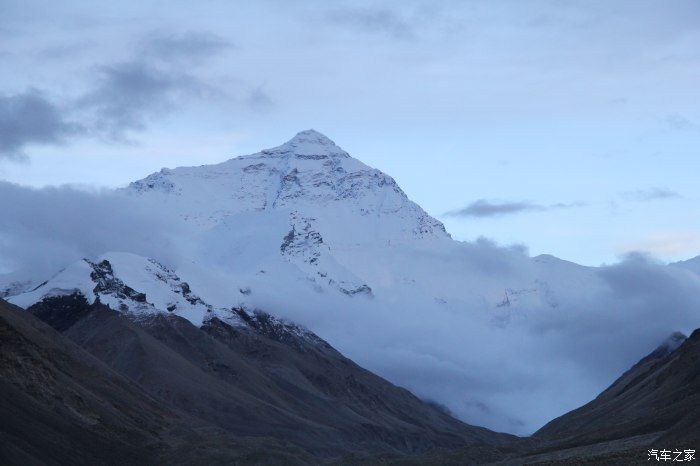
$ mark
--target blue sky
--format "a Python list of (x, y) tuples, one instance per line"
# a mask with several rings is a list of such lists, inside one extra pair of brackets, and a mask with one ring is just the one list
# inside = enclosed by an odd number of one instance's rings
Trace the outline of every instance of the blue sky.
[(212, 163), (282, 143), (304, 128), (318, 129), (362, 161), (394, 176), (410, 197), (443, 222), (456, 239), (472, 240), (483, 235), (504, 244), (522, 243), (534, 254), (547, 253), (585, 264), (611, 263), (627, 251), (644, 250), (665, 261), (700, 255), (699, 169), (700, 125), (700, 48), (700, 3), (695, 1), (563, 1), (355, 2), (290, 1), (246, 2), (101, 2), (0, 2), (0, 179), (36, 187), (69, 183), (90, 186), (119, 186), (164, 167)]

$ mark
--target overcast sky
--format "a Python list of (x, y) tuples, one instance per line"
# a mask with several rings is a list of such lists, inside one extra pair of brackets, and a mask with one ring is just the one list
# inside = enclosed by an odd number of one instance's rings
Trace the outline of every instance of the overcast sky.
[(302, 129), (313, 128), (324, 133), (357, 158), (392, 175), (411, 198), (444, 223), (455, 238), (469, 240), (485, 235), (503, 244), (524, 243), (533, 254), (546, 253), (590, 265), (616, 261), (621, 253), (644, 249), (667, 261), (700, 255), (699, 157), (700, 137), (700, 1), (564, 1), (370, 2), (275, 1), (261, 2), (128, 2), (45, 2), (0, 0), (0, 179), (31, 186), (74, 184), (117, 187), (164, 167), (213, 163), (282, 143)]

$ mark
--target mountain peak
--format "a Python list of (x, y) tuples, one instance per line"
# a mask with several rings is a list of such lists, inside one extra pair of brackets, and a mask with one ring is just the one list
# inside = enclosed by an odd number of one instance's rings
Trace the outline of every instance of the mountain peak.
[(681, 332), (677, 331), (674, 332), (668, 337), (663, 341), (659, 348), (662, 348), (668, 351), (669, 353), (675, 351), (687, 338), (687, 336)]
[(655, 350), (640, 361), (638, 365), (665, 357), (676, 350), (684, 343), (687, 338), (687, 336), (681, 332), (676, 331), (663, 340), (659, 346)]
[(298, 133), (291, 139), (282, 145), (262, 152), (264, 155), (276, 157), (287, 157), (292, 156), (304, 159), (322, 159), (330, 157), (349, 157), (349, 154), (336, 145), (333, 141), (321, 133), (312, 129), (308, 129)]
[(323, 134), (313, 129), (309, 129), (298, 132), (289, 142), (308, 141), (314, 141), (324, 145), (335, 145), (333, 141)]
[(315, 130), (310, 129), (299, 133), (282, 145), (256, 153), (233, 158), (216, 165), (180, 168), (158, 172), (130, 184), (128, 192), (144, 196), (154, 196), (172, 207), (186, 221), (206, 228), (228, 224), (235, 216), (243, 213), (276, 211), (286, 224), (279, 238), (281, 242), (294, 228), (301, 235), (322, 235), (323, 241), (311, 242), (321, 249), (336, 244), (360, 244), (363, 238), (373, 244), (379, 241), (397, 241), (424, 238), (449, 238), (442, 224), (430, 216), (406, 196), (394, 179), (352, 157), (328, 138)]

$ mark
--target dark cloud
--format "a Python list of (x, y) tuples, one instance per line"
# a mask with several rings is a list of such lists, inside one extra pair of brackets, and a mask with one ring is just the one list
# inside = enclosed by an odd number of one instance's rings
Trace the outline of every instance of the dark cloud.
[(225, 39), (211, 33), (201, 32), (170, 33), (161, 31), (152, 33), (140, 42), (140, 49), (143, 55), (171, 62), (188, 61), (198, 63), (234, 46), (232, 43)]
[(148, 120), (171, 111), (182, 100), (189, 97), (199, 97), (211, 91), (202, 81), (190, 75), (179, 72), (163, 70), (138, 60), (99, 67), (100, 76), (95, 87), (78, 101), (78, 107), (82, 110), (89, 110), (94, 120), (92, 127), (96, 133), (114, 140), (126, 140), (128, 131), (137, 131), (145, 129)]
[(23, 156), (23, 150), (27, 145), (38, 144), (61, 144), (69, 137), (79, 134), (83, 131), (81, 126), (66, 120), (62, 111), (43, 94), (35, 89), (29, 89), (23, 93), (6, 96), (0, 96), (0, 157), (18, 158)]
[(681, 198), (682, 196), (678, 193), (672, 190), (665, 188), (660, 188), (643, 189), (622, 193), (622, 197), (628, 200), (638, 202), (645, 202), (657, 200), (664, 200)]
[(328, 13), (328, 18), (335, 23), (357, 29), (364, 32), (377, 33), (383, 33), (398, 39), (411, 39), (415, 38), (415, 31), (411, 24), (399, 15), (396, 11), (388, 9), (375, 9), (345, 8), (334, 10)]
[(219, 96), (223, 94), (195, 73), (207, 59), (232, 46), (229, 42), (213, 34), (198, 32), (168, 33), (160, 31), (150, 34), (140, 41), (137, 52), (131, 60), (98, 67), (99, 76), (93, 89), (79, 99), (78, 106), (92, 112), (94, 130), (99, 135), (118, 141), (127, 141), (129, 132), (145, 130), (149, 120), (167, 114), (187, 100)]
[[(131, 133), (144, 130), (150, 121), (167, 114), (191, 100), (199, 100), (226, 95), (198, 74), (204, 61), (232, 46), (229, 42), (213, 34), (193, 32), (171, 33), (151, 33), (140, 41), (131, 59), (95, 67), (97, 75), (91, 87), (70, 104), (60, 107), (38, 90), (32, 89), (22, 94), (0, 97), (0, 157), (21, 157), (25, 146), (31, 144), (59, 144), (77, 136), (92, 136), (120, 142), (129, 142)], [(270, 108), (272, 101), (260, 88), (250, 92), (247, 103), (256, 109)], [(43, 51), (54, 59), (73, 53), (75, 46), (56, 46)]]
[(459, 217), (490, 217), (511, 214), (528, 211), (541, 211), (546, 209), (542, 206), (526, 202), (492, 202), (482, 199), (473, 202), (466, 207), (461, 209), (448, 212), (445, 215)]
[(480, 199), (473, 202), (464, 208), (448, 212), (444, 215), (455, 217), (475, 217), (479, 218), (500, 216), (525, 212), (539, 212), (552, 210), (565, 209), (584, 206), (586, 204), (581, 202), (569, 203), (559, 203), (548, 205), (542, 205), (531, 203), (526, 201), (506, 202), (492, 202), (484, 199)]

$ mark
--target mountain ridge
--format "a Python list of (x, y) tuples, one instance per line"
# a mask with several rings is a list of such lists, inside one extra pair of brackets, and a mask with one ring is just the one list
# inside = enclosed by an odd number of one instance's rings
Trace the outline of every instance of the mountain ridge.
[(463, 424), (402, 388), (393, 385), (348, 360), (323, 340), (307, 331), (263, 313), (237, 310), (245, 325), (232, 325), (214, 316), (200, 326), (172, 313), (131, 314), (112, 310), (97, 299), (91, 304), (77, 292), (70, 295), (50, 296), (29, 307), (26, 312), (52, 325), (63, 335), (120, 374), (135, 382), (155, 399), (189, 418), (237, 436), (268, 437), (290, 442), (316, 456), (331, 457), (352, 452), (360, 454), (384, 451), (408, 453), (475, 443), (500, 444), (510, 440), (511, 436)]
[[(253, 154), (235, 157), (218, 164), (164, 169), (132, 183), (124, 190), (130, 194), (139, 195), (156, 192), (164, 192), (182, 196), (190, 189), (186, 182), (196, 183), (200, 187), (222, 180), (231, 183), (228, 187), (232, 194), (223, 198), (235, 199), (237, 206), (230, 205), (209, 213), (210, 217), (200, 225), (211, 226), (230, 213), (248, 210), (265, 210), (293, 206), (300, 203), (316, 203), (321, 204), (334, 203), (336, 207), (343, 204), (352, 204), (351, 200), (364, 199), (361, 207), (356, 204), (349, 207), (361, 210), (361, 215), (376, 214), (393, 214), (405, 210), (408, 220), (418, 221), (416, 234), (441, 237), (448, 236), (442, 223), (431, 217), (407, 197), (392, 177), (353, 158), (327, 137), (313, 130), (307, 130), (299, 133), (282, 145)], [(263, 193), (255, 193), (245, 189), (249, 184), (261, 189)], [(192, 212), (183, 214), (188, 221), (193, 218)], [(217, 197), (209, 197), (214, 202)]]

